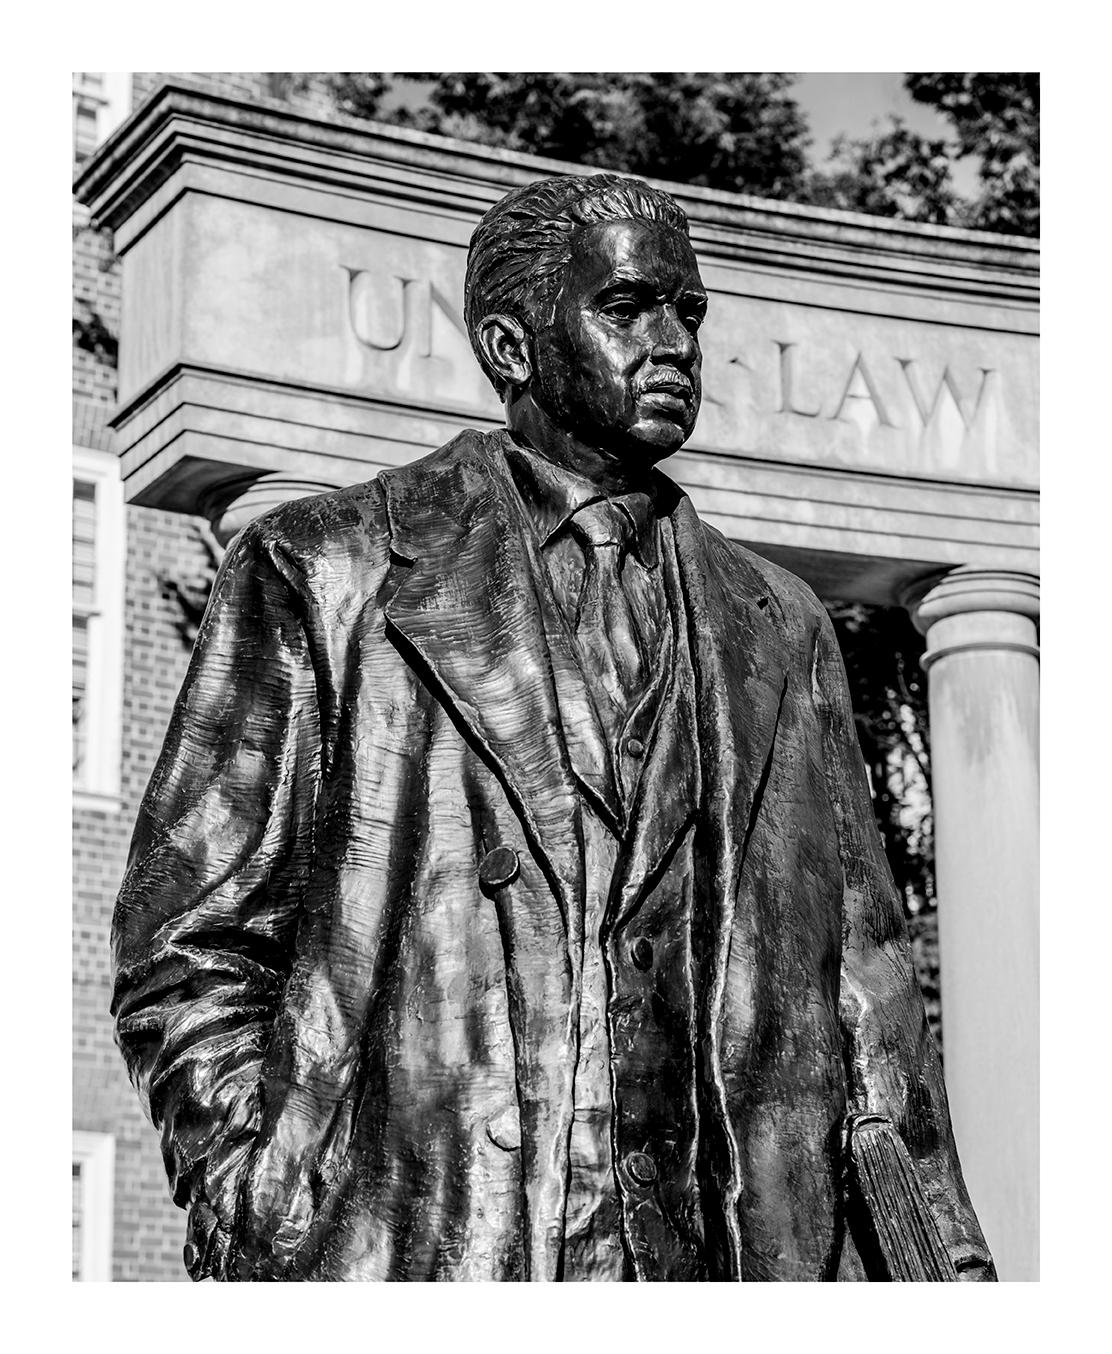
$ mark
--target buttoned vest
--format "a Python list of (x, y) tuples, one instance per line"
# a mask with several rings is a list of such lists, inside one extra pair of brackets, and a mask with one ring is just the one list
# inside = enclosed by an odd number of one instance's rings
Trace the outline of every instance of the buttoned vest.
[[(659, 564), (667, 602), (667, 620), (642, 687), (608, 731), (566, 613), (553, 596), (541, 559), (534, 557), (540, 602), (571, 765), (583, 793), (583, 825), (588, 876), (571, 1177), (565, 1238), (565, 1276), (569, 1278), (700, 1278), (704, 1272), (696, 1164), (698, 1128), (695, 1101), (693, 973), (691, 931), (694, 902), (694, 830), (699, 798), (694, 682), (685, 611), (670, 523), (666, 517), (658, 524)], [(661, 858), (656, 848), (663, 836), (671, 842), (662, 876), (649, 879), (642, 862)]]

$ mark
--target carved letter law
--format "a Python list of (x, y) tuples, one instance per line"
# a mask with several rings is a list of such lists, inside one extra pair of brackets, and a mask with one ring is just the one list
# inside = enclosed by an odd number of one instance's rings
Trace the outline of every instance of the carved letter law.
[(981, 378), (971, 414), (967, 412), (965, 400), (947, 364), (944, 368), (933, 397), (929, 404), (921, 393), (916, 373), (914, 359), (897, 358), (924, 429), (929, 427), (938, 411), (944, 390), (948, 391), (967, 431), (971, 429), (981, 410), (989, 383), (989, 377), (995, 374), (992, 368), (980, 367)]

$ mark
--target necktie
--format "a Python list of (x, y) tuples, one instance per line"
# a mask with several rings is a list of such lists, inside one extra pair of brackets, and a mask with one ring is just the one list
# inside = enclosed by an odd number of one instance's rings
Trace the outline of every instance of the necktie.
[(569, 526), (584, 551), (585, 567), (576, 620), (576, 635), (589, 676), (605, 692), (616, 711), (624, 711), (642, 687), (644, 666), (636, 623), (621, 582), (621, 571), (632, 528), (628, 517), (612, 503), (604, 500), (589, 505), (574, 514)]

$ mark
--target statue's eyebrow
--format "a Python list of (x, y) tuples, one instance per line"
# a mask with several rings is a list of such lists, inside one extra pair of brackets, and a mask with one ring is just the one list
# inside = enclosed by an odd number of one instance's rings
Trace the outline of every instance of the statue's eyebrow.
[[(615, 294), (631, 289), (648, 292), (655, 297), (660, 295), (656, 281), (645, 276), (627, 267), (619, 267), (596, 292), (596, 300), (604, 300)], [(676, 302), (706, 308), (708, 301), (707, 292), (687, 289), (679, 295)]]
[(599, 289), (598, 295), (605, 295), (613, 291), (617, 291), (631, 287), (655, 292), (656, 288), (652, 281), (634, 270), (626, 268), (619, 268), (612, 273)]

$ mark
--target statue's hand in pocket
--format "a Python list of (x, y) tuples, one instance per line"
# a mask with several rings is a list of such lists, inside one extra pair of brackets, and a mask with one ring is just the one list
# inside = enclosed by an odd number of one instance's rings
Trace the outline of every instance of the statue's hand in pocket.
[(315, 1209), (309, 1167), (303, 1143), (284, 1130), (280, 1119), (272, 1135), (258, 1146), (249, 1161), (240, 1190), (236, 1211), (235, 1276), (241, 1280), (281, 1280), (308, 1229)]

